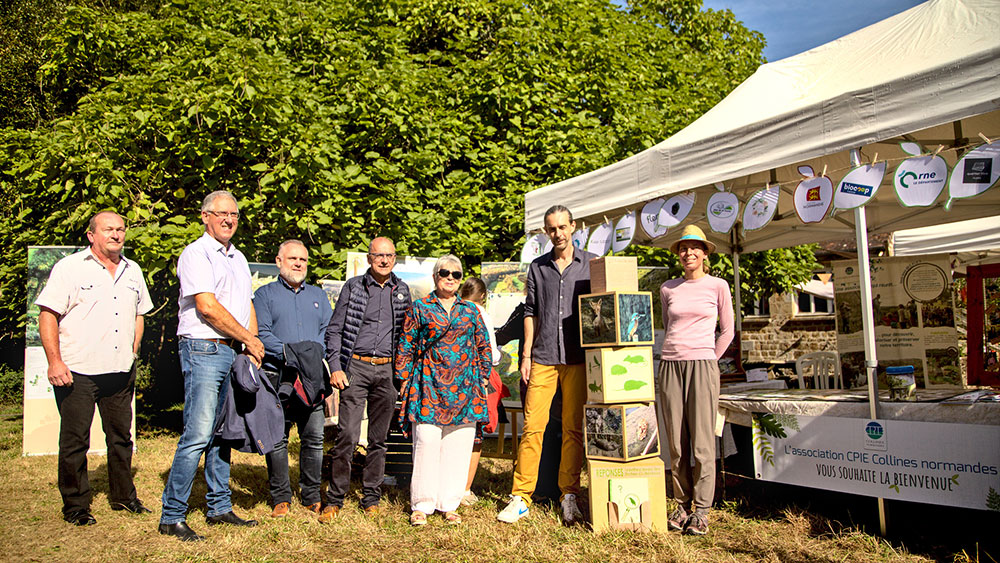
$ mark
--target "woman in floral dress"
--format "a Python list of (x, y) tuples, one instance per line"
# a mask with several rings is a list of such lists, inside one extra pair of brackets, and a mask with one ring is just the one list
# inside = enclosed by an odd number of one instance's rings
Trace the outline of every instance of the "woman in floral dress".
[(414, 448), (411, 487), (411, 524), (418, 526), (426, 524), (426, 516), (436, 511), (442, 512), (446, 521), (454, 525), (462, 522), (457, 510), (463, 495), (474, 441), (476, 423), (488, 421), (486, 394), (483, 382), (489, 379), (492, 358), (486, 325), (474, 303), (460, 298), (457, 293), (463, 273), (461, 262), (454, 254), (439, 258), (434, 267), (435, 290), (427, 297), (417, 300), (405, 319), (396, 357), (396, 374), (402, 381), (400, 394), (403, 403), (400, 413), (400, 423), (404, 431), (412, 433)]

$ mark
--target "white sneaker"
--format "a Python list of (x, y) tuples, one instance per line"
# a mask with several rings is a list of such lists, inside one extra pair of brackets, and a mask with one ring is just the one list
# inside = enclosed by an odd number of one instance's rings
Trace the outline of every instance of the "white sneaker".
[(565, 494), (561, 502), (562, 516), (564, 524), (572, 524), (583, 519), (583, 516), (577, 504), (577, 499), (576, 494)]
[(515, 495), (511, 495), (511, 499), (506, 507), (497, 515), (497, 519), (502, 522), (509, 523), (513, 523), (517, 521), (528, 514), (529, 508), (522, 497)]

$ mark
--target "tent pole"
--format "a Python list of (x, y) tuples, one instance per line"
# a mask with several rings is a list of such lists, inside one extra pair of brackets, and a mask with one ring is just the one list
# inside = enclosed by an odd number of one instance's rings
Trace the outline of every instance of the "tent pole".
[[(876, 420), (881, 419), (881, 411), (878, 394), (877, 365), (877, 359), (874, 330), (874, 314), (872, 309), (871, 280), (866, 211), (863, 205), (854, 210), (856, 241), (858, 255), (859, 283), (863, 330), (863, 338), (865, 357), (865, 368), (868, 387), (870, 418)], [(881, 535), (886, 536), (886, 522), (885, 503), (883, 497), (877, 497)]]
[[(731, 242), (732, 262), (733, 266), (735, 291), (733, 296), (734, 300), (735, 318), (735, 329), (737, 337), (742, 338), (742, 315), (741, 292), (741, 281), (739, 260), (740, 256), (740, 251), (738, 241), (739, 237), (734, 226), (732, 231)], [(739, 349), (742, 350), (742, 345)], [(740, 361), (742, 364), (742, 357)]]

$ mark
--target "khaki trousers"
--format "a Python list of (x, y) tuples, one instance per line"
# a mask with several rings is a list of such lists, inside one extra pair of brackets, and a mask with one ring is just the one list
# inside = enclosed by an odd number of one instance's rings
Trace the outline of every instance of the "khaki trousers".
[(529, 506), (536, 486), (544, 431), (549, 419), (549, 409), (558, 384), (562, 391), (562, 446), (558, 480), (558, 484), (562, 494), (578, 494), (580, 490), (580, 476), (584, 457), (583, 436), (583, 408), (586, 398), (586, 380), (584, 364), (547, 366), (533, 362), (525, 400), (525, 421), (514, 473), (512, 494), (522, 497)]
[(688, 360), (684, 361), (660, 361), (656, 383), (657, 391), (656, 404), (658, 415), (665, 425), (665, 438), (669, 455), (674, 500), (687, 509), (709, 509), (712, 505), (714, 496), (716, 447), (715, 425), (720, 385), (718, 362), (714, 360)]

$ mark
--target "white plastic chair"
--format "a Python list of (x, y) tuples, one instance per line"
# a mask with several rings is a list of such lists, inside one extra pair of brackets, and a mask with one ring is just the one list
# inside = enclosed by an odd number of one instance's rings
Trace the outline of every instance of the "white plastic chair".
[(831, 375), (833, 379), (833, 389), (844, 389), (839, 356), (837, 352), (823, 351), (805, 354), (796, 359), (796, 371), (800, 389), (805, 389), (804, 376), (811, 375), (816, 389), (829, 389)]

